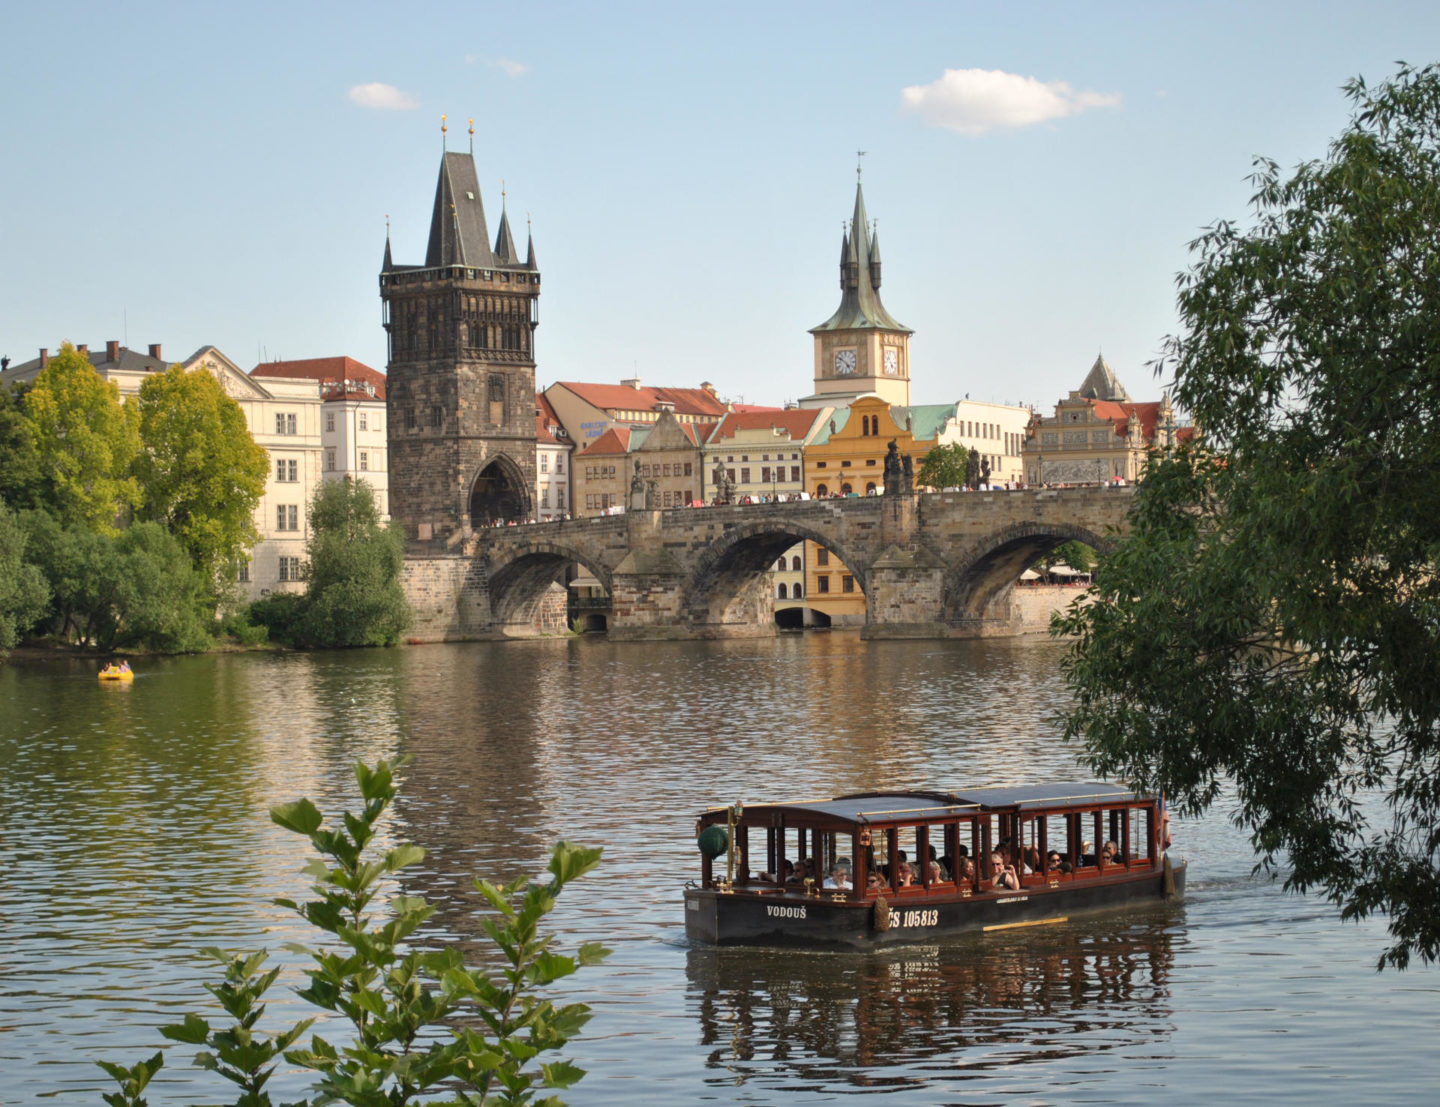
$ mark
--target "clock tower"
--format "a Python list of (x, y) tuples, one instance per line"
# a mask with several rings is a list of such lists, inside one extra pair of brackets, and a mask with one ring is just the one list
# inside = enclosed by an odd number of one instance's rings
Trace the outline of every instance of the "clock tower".
[(878, 233), (868, 224), (858, 170), (854, 214), (843, 236), (840, 263), (841, 304), (830, 319), (809, 331), (814, 337), (814, 395), (801, 402), (808, 406), (832, 405), (845, 406), (858, 395), (874, 393), (891, 405), (910, 405), (910, 369), (908, 339), (913, 332), (892, 318), (880, 302), (881, 260)]
[(424, 265), (394, 264), (388, 238), (379, 282), (388, 341), (387, 394), (391, 513), (411, 547), (453, 549), (469, 530), (533, 517), (536, 480), (536, 409), (534, 335), (538, 322), (539, 275), (532, 239), (520, 259), (503, 209), (495, 242), (490, 244), (473, 155), (446, 151), (442, 156)]

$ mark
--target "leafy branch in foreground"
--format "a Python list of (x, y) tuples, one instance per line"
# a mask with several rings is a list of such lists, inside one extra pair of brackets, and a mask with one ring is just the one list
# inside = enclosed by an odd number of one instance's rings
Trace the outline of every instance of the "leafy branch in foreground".
[[(220, 1073), (242, 1088), (235, 1107), (269, 1107), (265, 1087), (278, 1055), (318, 1073), (315, 1104), (342, 1102), (365, 1107), (398, 1107), (407, 1103), (526, 1104), (542, 1089), (569, 1088), (585, 1074), (568, 1061), (535, 1062), (541, 1054), (561, 1049), (591, 1017), (586, 1004), (556, 1005), (534, 993), (584, 966), (597, 964), (610, 952), (596, 944), (584, 944), (572, 957), (559, 953), (539, 926), (564, 886), (596, 867), (602, 852), (562, 842), (553, 847), (547, 883), (523, 878), (501, 887), (479, 879), (475, 883), (497, 914), (480, 922), (506, 966), (497, 975), (467, 966), (455, 948), (425, 949), (410, 941), (435, 910), (422, 897), (393, 896), (382, 910), (376, 905), (394, 874), (424, 858), (424, 850), (407, 843), (379, 853), (373, 847), (377, 829), (397, 791), (393, 765), (382, 760), (374, 768), (355, 766), (364, 807), (330, 828), (309, 799), (279, 806), (270, 813), (277, 824), (307, 837), (322, 856), (308, 864), (315, 900), (276, 900), (334, 939), (324, 948), (294, 947), (313, 961), (300, 997), (348, 1022), (353, 1040), (338, 1046), (317, 1032), (306, 1047), (290, 1048), (314, 1020), (305, 1020), (271, 1040), (258, 1036), (254, 1028), (264, 1009), (258, 1002), (279, 971), (260, 972), (264, 954), (229, 958), (216, 949), (206, 951), (226, 964), (226, 982), (209, 988), (235, 1022), (230, 1029), (216, 1030), (196, 1015), (163, 1031), (168, 1038), (208, 1046), (195, 1063)], [(130, 1070), (106, 1063), (102, 1067), (123, 1086), (120, 1095), (105, 1097), (117, 1107), (143, 1107), (139, 1095), (162, 1062), (160, 1054)]]

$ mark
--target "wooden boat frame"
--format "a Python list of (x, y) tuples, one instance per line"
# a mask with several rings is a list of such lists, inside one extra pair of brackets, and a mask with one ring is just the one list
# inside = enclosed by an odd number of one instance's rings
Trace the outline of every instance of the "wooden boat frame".
[[(696, 836), (712, 825), (726, 828), (725, 854), (713, 859), (702, 852), (700, 881), (685, 887), (686, 936), (704, 945), (746, 944), (815, 947), (867, 947), (933, 941), (939, 936), (971, 930), (996, 930), (1064, 921), (1072, 915), (1131, 903), (1183, 898), (1185, 865), (1167, 856), (1168, 822), (1161, 797), (1137, 793), (1122, 785), (1080, 782), (972, 789), (960, 793), (898, 790), (855, 794), (824, 800), (710, 809), (698, 818)], [(749, 871), (763, 860), (766, 874), (779, 874), (786, 860), (812, 859), (821, 874), (843, 859), (850, 860), (854, 887), (844, 889), (777, 883)], [(934, 855), (958, 859), (963, 844), (976, 867), (973, 880), (935, 879), (926, 865), (914, 885), (900, 884), (902, 845), (912, 846), (916, 859)], [(1021, 882), (1020, 889), (997, 888), (981, 863), (999, 850), (1009, 854)], [(1020, 858), (1027, 848), (1037, 849), (1045, 871), (1022, 873)], [(1084, 842), (1118, 844), (1117, 857), (1108, 860), (1098, 847), (1091, 859), (1081, 855)], [(1051, 851), (1059, 853), (1064, 865), (1051, 869), (1046, 862)], [(866, 887), (872, 870), (881, 875), (880, 887)]]

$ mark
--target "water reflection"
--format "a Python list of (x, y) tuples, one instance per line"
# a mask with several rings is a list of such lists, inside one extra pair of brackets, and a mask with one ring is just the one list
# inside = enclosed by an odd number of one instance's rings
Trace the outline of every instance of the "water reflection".
[(687, 976), (712, 1079), (775, 1087), (922, 1085), (1019, 1063), (1058, 1062), (1146, 1042), (1151, 1048), (1174, 1032), (1170, 991), (1176, 929), (1183, 924), (1183, 907), (1166, 905), (1138, 914), (1106, 915), (1019, 935), (973, 937), (939, 945), (866, 955), (806, 955), (776, 951), (692, 949), (687, 954)]

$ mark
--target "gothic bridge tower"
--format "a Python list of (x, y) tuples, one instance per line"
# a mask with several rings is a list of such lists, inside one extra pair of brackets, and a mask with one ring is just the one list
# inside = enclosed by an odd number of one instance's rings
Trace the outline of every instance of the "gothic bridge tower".
[(473, 157), (473, 153), (443, 152), (424, 266), (393, 264), (388, 232), (379, 283), (388, 340), (387, 393), (390, 504), (392, 516), (403, 525), (407, 543), (453, 548), (469, 529), (534, 516), (536, 445), (534, 332), (537, 326), (540, 279), (531, 238), (524, 260), (518, 258), (504, 206), (495, 242), (491, 246)]

